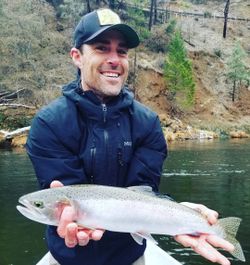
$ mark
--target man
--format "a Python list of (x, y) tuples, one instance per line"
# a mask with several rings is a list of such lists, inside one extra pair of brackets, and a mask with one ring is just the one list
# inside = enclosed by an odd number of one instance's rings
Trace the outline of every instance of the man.
[[(100, 9), (84, 16), (76, 28), (74, 36), (74, 46), (71, 50), (71, 57), (78, 70), (79, 75), (77, 79), (63, 88), (63, 95), (41, 110), (34, 119), (27, 143), (27, 151), (32, 161), (41, 188), (55, 187), (66, 185), (84, 183), (91, 183), (123, 187), (139, 185), (147, 185), (158, 191), (163, 162), (166, 157), (167, 151), (165, 140), (156, 114), (135, 100), (131, 94), (124, 85), (128, 75), (128, 50), (139, 45), (139, 38), (135, 31), (127, 25), (121, 23), (118, 15), (108, 9)], [(146, 247), (146, 241), (142, 246), (137, 244), (129, 234), (79, 228), (73, 221), (75, 212), (71, 205), (60, 210), (61, 217), (58, 228), (48, 227), (46, 235), (49, 249), (55, 259), (62, 265), (128, 265), (132, 264), (142, 257)], [(224, 265), (229, 264), (228, 260), (213, 248), (212, 245), (230, 250), (232, 245), (215, 237), (203, 235), (196, 238), (181, 236), (175, 238), (186, 246), (191, 246), (199, 253), (211, 260), (216, 261)], [(191, 205), (202, 210), (207, 216), (210, 223), (216, 222), (216, 212), (210, 210), (203, 206)]]

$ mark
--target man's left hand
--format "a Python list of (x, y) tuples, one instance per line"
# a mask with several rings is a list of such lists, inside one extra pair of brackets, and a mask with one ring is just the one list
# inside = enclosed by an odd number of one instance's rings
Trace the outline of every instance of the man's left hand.
[[(227, 241), (215, 235), (202, 234), (198, 236), (183, 235), (179, 235), (175, 236), (175, 240), (179, 243), (186, 247), (191, 247), (195, 252), (214, 263), (218, 263), (222, 265), (230, 265), (230, 261), (214, 248), (221, 248), (225, 250), (230, 252), (234, 250), (234, 246)], [(207, 218), (208, 223), (212, 225), (216, 223), (218, 218), (218, 213), (215, 211), (210, 209), (203, 205), (185, 202), (181, 203), (198, 211)]]

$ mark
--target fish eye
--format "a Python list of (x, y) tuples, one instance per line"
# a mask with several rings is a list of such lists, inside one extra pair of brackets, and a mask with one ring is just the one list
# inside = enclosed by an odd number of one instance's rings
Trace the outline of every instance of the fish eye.
[(35, 207), (43, 209), (41, 208), (44, 208), (44, 203), (41, 201), (34, 201), (33, 203)]

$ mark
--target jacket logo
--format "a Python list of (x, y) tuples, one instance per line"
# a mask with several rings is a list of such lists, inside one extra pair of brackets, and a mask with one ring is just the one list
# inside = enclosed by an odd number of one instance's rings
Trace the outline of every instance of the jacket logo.
[(132, 141), (124, 141), (124, 146), (131, 147), (132, 145)]

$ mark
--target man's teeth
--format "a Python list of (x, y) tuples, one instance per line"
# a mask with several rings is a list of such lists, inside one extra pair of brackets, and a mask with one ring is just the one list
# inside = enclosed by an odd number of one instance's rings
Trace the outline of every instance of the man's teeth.
[(107, 73), (101, 73), (104, 75), (108, 77), (115, 77), (115, 78), (119, 77), (119, 74), (117, 73), (111, 73), (105, 72)]

